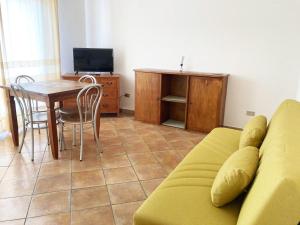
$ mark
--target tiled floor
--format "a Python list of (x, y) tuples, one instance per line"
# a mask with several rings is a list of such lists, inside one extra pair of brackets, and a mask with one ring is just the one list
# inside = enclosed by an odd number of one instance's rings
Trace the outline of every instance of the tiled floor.
[(0, 225), (68, 225), (132, 225), (132, 216), (134, 212), (154, 189), (160, 184), (163, 179), (204, 136), (203, 134), (162, 126), (151, 125), (135, 121), (130, 117), (123, 116), (118, 118), (101, 118), (101, 140), (104, 152), (101, 156), (97, 155), (95, 144), (93, 137), (89, 132), (85, 132), (85, 145), (84, 160), (79, 162), (79, 148), (71, 145), (71, 134), (66, 131), (66, 140), (67, 150), (60, 152), (60, 160), (53, 160), (50, 149), (47, 145), (44, 131), (40, 136), (36, 131), (35, 150), (35, 162), (30, 161), (30, 134), (21, 154), (17, 153), (10, 140), (0, 141)]

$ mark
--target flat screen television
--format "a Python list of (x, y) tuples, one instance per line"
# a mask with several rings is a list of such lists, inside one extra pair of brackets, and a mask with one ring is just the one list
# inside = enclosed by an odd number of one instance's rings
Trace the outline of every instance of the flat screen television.
[(75, 71), (76, 73), (81, 72), (108, 72), (112, 73), (113, 71), (113, 49), (95, 48), (73, 48), (74, 72)]

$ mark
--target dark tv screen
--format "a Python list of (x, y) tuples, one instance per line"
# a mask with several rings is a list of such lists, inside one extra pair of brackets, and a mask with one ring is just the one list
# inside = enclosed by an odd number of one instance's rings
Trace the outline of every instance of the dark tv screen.
[(113, 72), (113, 49), (90, 48), (73, 48), (74, 70), (76, 72)]

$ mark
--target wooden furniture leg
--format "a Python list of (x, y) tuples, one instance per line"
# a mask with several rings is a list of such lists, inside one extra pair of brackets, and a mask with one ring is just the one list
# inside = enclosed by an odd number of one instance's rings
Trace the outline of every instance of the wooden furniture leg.
[(57, 130), (56, 119), (56, 115), (54, 107), (54, 102), (52, 102), (49, 100), (48, 99), (47, 104), (47, 105), (48, 123), (50, 142), (52, 153), (54, 159), (58, 159), (58, 143)]
[(99, 109), (98, 111), (100, 112), (97, 113), (96, 120), (96, 134), (99, 139), (100, 137), (100, 119), (101, 113)]
[(13, 142), (15, 146), (19, 146), (19, 140), (18, 129), (18, 125), (16, 109), (14, 98), (13, 96), (10, 96), (9, 91), (7, 91), (8, 105), (7, 103), (8, 107), (9, 123), (12, 136)]

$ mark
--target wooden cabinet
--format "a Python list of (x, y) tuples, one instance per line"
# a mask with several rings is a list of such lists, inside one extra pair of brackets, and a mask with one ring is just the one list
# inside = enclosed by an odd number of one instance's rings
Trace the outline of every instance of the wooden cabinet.
[[(102, 99), (100, 105), (101, 113), (115, 113), (119, 114), (119, 97), (120, 93), (119, 86), (119, 75), (115, 74), (113, 75), (105, 75), (95, 76), (97, 83), (101, 84), (104, 86)], [(75, 80), (77, 81), (80, 77), (80, 75), (68, 74), (66, 74), (60, 77), (63, 79), (70, 80)], [(65, 102), (64, 101), (64, 106), (71, 107), (76, 106), (76, 102), (75, 99), (73, 100), (69, 100)]]
[(222, 79), (218, 78), (199, 77), (195, 76), (190, 76), (190, 85), (188, 110), (187, 121), (187, 127), (192, 130), (199, 130), (203, 132), (209, 132), (214, 128), (218, 126), (223, 125), (223, 117), (220, 111), (221, 104), (222, 98)]
[(160, 103), (161, 81), (161, 75), (154, 73), (145, 73), (141, 72), (136, 74), (135, 79), (135, 119), (145, 122), (159, 124), (160, 122)]
[(203, 132), (210, 132), (214, 127), (223, 126), (224, 111), (228, 76), (227, 74), (200, 73), (192, 72), (184, 72), (146, 69), (135, 70), (136, 78), (135, 114), (135, 119), (140, 121), (176, 127), (186, 129), (195, 130)]

